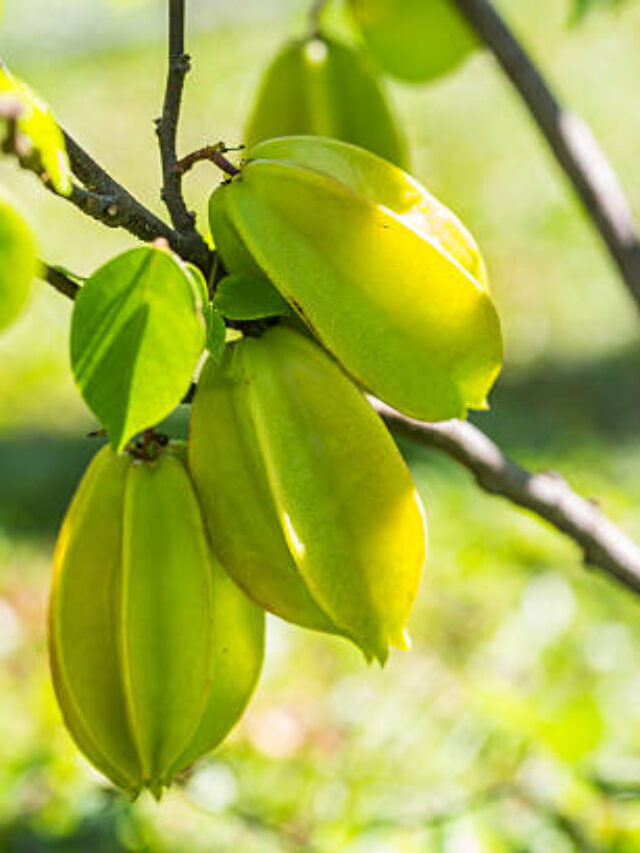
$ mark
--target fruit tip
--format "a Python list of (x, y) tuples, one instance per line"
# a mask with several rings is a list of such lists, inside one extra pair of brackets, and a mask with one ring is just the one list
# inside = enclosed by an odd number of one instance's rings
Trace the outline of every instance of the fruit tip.
[(164, 788), (167, 784), (166, 782), (158, 781), (154, 781), (149, 784), (149, 789), (153, 797), (157, 803), (160, 803), (163, 797)]
[(389, 649), (388, 645), (383, 646), (385, 647), (380, 647), (374, 654), (372, 658), (376, 660), (379, 665), (381, 669), (385, 667), (389, 657)]
[(402, 651), (411, 651), (412, 647), (412, 641), (408, 629), (404, 628), (400, 633), (394, 640), (394, 646), (398, 649)]
[(381, 647), (374, 649), (368, 646), (364, 646), (359, 644), (357, 644), (365, 659), (367, 665), (370, 666), (375, 662), (379, 664), (381, 668), (385, 666), (389, 655), (387, 646)]

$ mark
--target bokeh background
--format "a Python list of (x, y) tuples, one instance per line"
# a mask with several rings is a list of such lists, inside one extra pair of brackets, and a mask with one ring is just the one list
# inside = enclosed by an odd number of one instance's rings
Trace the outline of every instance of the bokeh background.
[[(432, 555), (412, 622), (413, 652), (394, 654), (385, 670), (367, 666), (349, 645), (270, 621), (265, 672), (249, 712), (230, 740), (157, 806), (147, 797), (134, 805), (110, 789), (75, 751), (55, 708), (46, 665), (45, 622), (53, 540), (70, 495), (97, 443), (85, 436), (96, 425), (73, 387), (66, 353), (71, 304), (39, 283), (26, 316), (0, 340), (0, 852), (90, 851), (396, 853), (640, 851), (640, 602), (583, 565), (577, 548), (537, 519), (479, 491), (468, 475), (438, 453), (403, 443), (429, 514)], [(487, 258), (507, 340), (507, 366), (492, 397), (492, 411), (474, 419), (516, 459), (533, 468), (558, 468), (581, 493), (592, 496), (631, 534), (640, 535), (640, 320), (584, 214), (519, 102), (489, 55), (480, 52), (455, 74), (429, 87), (387, 86), (410, 139), (414, 174), (463, 217), (478, 237)], [(0, 42), (3, 58), (53, 105), (61, 121), (107, 167), (159, 213), (159, 165), (152, 120), (159, 113), (165, 74), (165, 2), (6, 0)], [(500, 6), (569, 105), (589, 120), (640, 215), (640, 5), (632, 1), (616, 10), (592, 14), (578, 27), (568, 27), (568, 0), (503, 0)], [(218, 139), (237, 143), (263, 68), (284, 38), (304, 33), (307, 8), (300, 0), (192, 0), (189, 47), (195, 62), (186, 95), (181, 145), (183, 153)], [(84, 274), (131, 242), (127, 235), (95, 225), (2, 161), (0, 179), (25, 211), (40, 238), (42, 257)], [(185, 180), (190, 203), (202, 211), (219, 174), (205, 163)], [(185, 431), (185, 412), (172, 419), (171, 429)], [(339, 9), (327, 16), (342, 31)]]

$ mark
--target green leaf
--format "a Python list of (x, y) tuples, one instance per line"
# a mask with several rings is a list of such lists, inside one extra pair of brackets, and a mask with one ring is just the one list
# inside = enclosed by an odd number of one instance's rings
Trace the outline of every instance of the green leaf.
[(69, 196), (72, 188), (70, 168), (63, 134), (46, 104), (25, 84), (13, 76), (6, 67), (0, 64), (0, 117), (16, 119), (20, 156), (28, 158), (34, 155), (38, 157), (42, 168), (58, 193)]
[(179, 403), (188, 390), (206, 342), (206, 328), (201, 295), (192, 272), (168, 250), (155, 247), (145, 247), (129, 251), (111, 260), (89, 278), (76, 298), (71, 331), (71, 362), (76, 382), (86, 402), (106, 429), (113, 448), (120, 451), (136, 433), (153, 425), (168, 415)]
[(225, 277), (218, 284), (214, 301), (214, 305), (221, 315), (230, 320), (242, 321), (254, 320), (277, 316), (285, 316), (290, 314), (290, 308), (285, 300), (271, 283), (264, 277), (251, 276), (240, 273), (236, 273)]
[(21, 217), (9, 203), (0, 198), (0, 331), (6, 328), (14, 321), (23, 309), (28, 297), (31, 284), (37, 273), (37, 264), (35, 243), (29, 228)]
[(210, 321), (208, 325), (207, 348), (215, 364), (219, 364), (224, 353), (226, 342), (226, 326), (222, 314), (213, 308), (210, 315)]

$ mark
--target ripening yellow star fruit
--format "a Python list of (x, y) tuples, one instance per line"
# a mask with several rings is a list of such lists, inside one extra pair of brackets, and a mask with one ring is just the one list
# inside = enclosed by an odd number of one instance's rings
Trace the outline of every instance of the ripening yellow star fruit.
[(425, 561), (426, 539), (424, 515), (411, 476), (385, 426), (365, 398), (327, 353), (308, 337), (282, 325), (270, 329), (259, 337), (245, 337), (229, 345), (221, 364), (206, 362), (192, 408), (188, 458), (212, 544), (225, 569), (255, 602), (284, 619), (306, 627), (345, 636), (359, 646), (368, 658), (386, 661), (389, 645), (407, 647), (406, 627)]
[(307, 134), (334, 138), (357, 144), (399, 165), (406, 165), (406, 145), (377, 75), (365, 54), (324, 35), (317, 35), (310, 38), (290, 42), (283, 47), (267, 70), (246, 128), (245, 141), (249, 148), (263, 140), (279, 136)]
[(487, 286), (485, 267), (475, 240), (454, 214), (401, 169), (364, 149), (334, 140), (308, 136), (273, 139), (254, 146), (238, 175), (215, 190), (210, 203), (210, 225), (218, 251), (227, 270), (268, 278), (305, 322), (310, 330), (361, 386), (404, 414), (431, 421), (466, 416), (467, 410), (487, 408), (487, 396), (502, 364), (502, 342), (499, 318)]
[(100, 451), (90, 465), (72, 501), (57, 543), (49, 623), (50, 659), (55, 690), (66, 725), (83, 754), (102, 774), (134, 796), (147, 787), (157, 798), (180, 772), (221, 742), (240, 717), (257, 681), (263, 656), (264, 615), (226, 576), (210, 549), (194, 489), (178, 449), (161, 450), (154, 459), (135, 459), (126, 453), (116, 454), (108, 447)]

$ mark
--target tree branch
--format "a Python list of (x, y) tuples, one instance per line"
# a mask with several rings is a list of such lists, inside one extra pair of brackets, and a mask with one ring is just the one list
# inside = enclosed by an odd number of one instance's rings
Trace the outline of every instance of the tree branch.
[(394, 432), (404, 433), (417, 442), (442, 450), (472, 472), (479, 486), (486, 491), (506, 498), (511, 502), (532, 511), (575, 541), (583, 551), (586, 564), (599, 568), (615, 578), (637, 594), (640, 594), (640, 547), (600, 511), (596, 504), (574, 493), (561, 476), (553, 472), (532, 474), (508, 459), (498, 446), (476, 427), (467, 422), (458, 421), (430, 424), (407, 418), (379, 401), (372, 399), (374, 407)]
[[(139, 202), (86, 152), (80, 146), (69, 134), (65, 132), (65, 141), (72, 171), (84, 186), (87, 191), (75, 192), (69, 199), (86, 213), (95, 217), (95, 212), (103, 210), (104, 205), (111, 205), (112, 213), (107, 223), (114, 227), (122, 227), (144, 242), (150, 242), (159, 238), (165, 238), (177, 251), (178, 237), (169, 226)], [(98, 219), (105, 221), (101, 214)]]
[(185, 0), (169, 0), (169, 66), (162, 117), (156, 122), (162, 160), (163, 182), (162, 197), (170, 214), (174, 227), (181, 233), (188, 234), (195, 232), (195, 215), (187, 210), (182, 193), (182, 173), (177, 167), (177, 135), (185, 78), (190, 69), (190, 58), (185, 52)]
[(78, 144), (66, 131), (65, 140), (73, 174), (86, 186), (86, 192), (75, 190), (70, 200), (86, 213), (111, 227), (122, 227), (144, 242), (152, 242), (159, 238), (166, 239), (171, 248), (185, 260), (193, 263), (201, 269), (207, 279), (213, 266), (213, 254), (199, 234), (195, 231), (190, 234), (182, 234), (174, 230), (139, 202), (86, 152)]
[(640, 305), (640, 244), (629, 204), (612, 168), (589, 129), (579, 117), (564, 110), (553, 94), (544, 78), (489, 0), (454, 0), (480, 38), (492, 52), (530, 111), (560, 164), (571, 181), (606, 245), (639, 309)]
[(10, 129), (2, 145), (2, 150), (15, 155), (21, 167), (36, 174), (46, 188), (60, 198), (64, 198), (84, 213), (111, 228), (123, 228), (144, 242), (151, 242), (162, 238), (184, 259), (197, 265), (208, 279), (213, 266), (214, 254), (196, 231), (187, 236), (175, 231), (139, 202), (98, 164), (65, 131), (64, 136), (72, 172), (85, 186), (74, 184), (68, 197), (60, 195), (44, 170), (38, 152), (22, 152), (16, 142), (17, 136)]
[(3, 143), (3, 150), (16, 156), (21, 167), (36, 174), (46, 188), (60, 198), (64, 198), (84, 213), (111, 228), (123, 228), (144, 242), (152, 242), (160, 238), (165, 239), (172, 249), (184, 259), (197, 265), (208, 278), (212, 268), (214, 255), (199, 234), (183, 235), (174, 230), (139, 202), (121, 185), (113, 178), (65, 132), (65, 141), (72, 171), (84, 186), (74, 184), (70, 196), (60, 196), (43, 169), (39, 157), (21, 153), (19, 149), (11, 146), (11, 133)]

